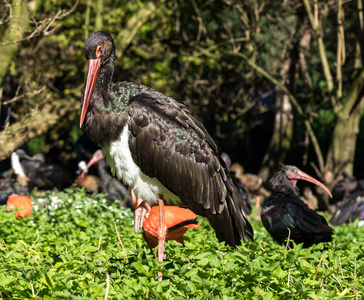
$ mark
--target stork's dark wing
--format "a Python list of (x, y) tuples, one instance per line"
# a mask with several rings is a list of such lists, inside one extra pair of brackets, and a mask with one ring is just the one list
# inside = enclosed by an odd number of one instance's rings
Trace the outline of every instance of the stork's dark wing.
[(261, 217), (264, 226), (274, 239), (281, 243), (288, 237), (288, 228), (290, 229), (291, 233), (290, 237), (298, 243), (307, 241), (305, 239), (311, 237), (313, 242), (316, 235), (321, 236), (331, 236), (333, 232), (332, 228), (327, 223), (325, 219), (307, 206), (304, 202), (299, 199), (286, 197), (283, 201), (278, 194), (265, 203), (262, 208)]
[(242, 203), (230, 178), (227, 174), (224, 163), (220, 156), (216, 145), (201, 123), (191, 116), (184, 105), (168, 97), (159, 95), (155, 97), (143, 94), (130, 99), (129, 106), (129, 127), (131, 134), (129, 138), (129, 145), (135, 162), (146, 175), (157, 178), (163, 185), (176, 195), (195, 213), (207, 217), (215, 230), (218, 239), (232, 246), (240, 245), (240, 240), (253, 239), (253, 232), (244, 212)]

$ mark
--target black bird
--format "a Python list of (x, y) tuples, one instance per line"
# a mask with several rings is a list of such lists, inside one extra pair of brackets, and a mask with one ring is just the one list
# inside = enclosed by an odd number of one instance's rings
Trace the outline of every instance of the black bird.
[(78, 165), (79, 168), (76, 173), (78, 174), (76, 180), (76, 185), (79, 187), (83, 187), (88, 191), (92, 193), (97, 193), (99, 189), (100, 178), (97, 176), (92, 174), (88, 174), (88, 169), (85, 161), (80, 161)]
[(12, 155), (11, 159), (13, 168), (15, 173), (21, 178), (22, 184), (26, 183), (30, 188), (35, 187), (46, 190), (51, 190), (55, 188), (61, 190), (71, 184), (71, 179), (69, 173), (65, 169), (58, 165), (54, 164), (49, 164), (45, 163), (44, 155), (39, 153), (31, 157), (27, 155), (25, 151), (21, 149), (17, 149)]
[(249, 191), (247, 187), (242, 181), (241, 179), (236, 176), (235, 172), (230, 170), (231, 165), (231, 161), (230, 157), (227, 153), (223, 152), (221, 155), (226, 165), (226, 167), (228, 171), (228, 173), (237, 189), (239, 195), (243, 205), (243, 208), (246, 214), (250, 215), (252, 209), (251, 204), (251, 196)]
[(333, 200), (330, 204), (341, 202), (329, 222), (334, 226), (342, 224), (351, 222), (357, 219), (361, 221), (364, 220), (364, 180), (357, 180), (355, 176), (351, 175), (345, 171), (342, 174), (343, 178), (337, 182), (333, 189)]
[(15, 193), (10, 177), (3, 177), (5, 178), (0, 178), (0, 205), (6, 205), (9, 196)]
[(329, 203), (332, 205), (337, 203), (341, 201), (348, 195), (355, 192), (359, 189), (361, 189), (360, 184), (359, 186), (358, 181), (355, 176), (351, 175), (348, 172), (344, 171), (342, 173), (343, 178), (338, 181), (335, 185), (332, 191), (332, 193), (333, 197), (330, 199)]
[(358, 191), (351, 193), (344, 197), (344, 198), (336, 211), (333, 215), (329, 222), (334, 226), (346, 223), (352, 222), (357, 219), (361, 221), (364, 220), (364, 190)]
[(207, 217), (215, 231), (219, 241), (224, 241), (229, 245), (235, 247), (247, 238), (253, 241), (253, 230), (248, 221), (234, 184), (228, 175), (223, 161), (213, 140), (202, 124), (192, 116), (184, 105), (171, 98), (149, 87), (129, 82), (112, 83), (115, 58), (115, 48), (113, 38), (106, 32), (99, 31), (91, 34), (85, 44), (85, 55), (88, 62), (88, 74), (81, 101), (81, 109), (80, 126), (84, 125), (85, 132), (94, 142), (100, 145), (113, 174), (133, 188), (136, 196), (145, 200), (137, 210), (135, 216), (135, 230), (140, 229), (144, 212), (154, 205), (160, 205), (159, 251), (159, 260), (162, 260), (166, 227), (163, 216), (164, 204), (191, 208), (194, 213)]
[(106, 194), (106, 199), (110, 201), (120, 200), (122, 202), (122, 206), (132, 209), (133, 208), (132, 203), (132, 198), (127, 187), (126, 187), (118, 180), (109, 173), (109, 169), (106, 164), (104, 157), (101, 150), (97, 150), (93, 155), (91, 159), (87, 165), (87, 170), (96, 163), (98, 164), (98, 173), (100, 180), (99, 184), (99, 188), (100, 192)]
[(321, 187), (331, 196), (330, 191), (321, 183), (315, 179), (301, 171), (296, 166), (283, 165), (282, 169), (274, 176), (271, 178), (270, 183), (272, 191), (272, 196), (264, 204), (262, 208), (261, 217), (264, 226), (274, 239), (280, 244), (284, 244), (289, 235), (290, 229), (290, 239), (295, 241), (296, 244), (303, 243), (303, 247), (308, 247), (321, 242), (330, 242), (334, 230), (328, 224), (324, 217), (318, 214), (307, 206), (299, 197), (298, 190), (296, 186), (297, 180), (305, 180)]

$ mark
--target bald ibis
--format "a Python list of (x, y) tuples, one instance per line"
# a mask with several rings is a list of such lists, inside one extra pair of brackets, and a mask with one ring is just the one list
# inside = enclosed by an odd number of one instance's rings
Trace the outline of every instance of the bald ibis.
[(272, 196), (264, 204), (262, 208), (261, 215), (262, 223), (274, 240), (281, 244), (285, 244), (285, 240), (290, 236), (290, 239), (295, 241), (296, 244), (302, 243), (305, 248), (321, 242), (330, 242), (334, 230), (328, 224), (324, 217), (318, 214), (313, 210), (299, 198), (298, 189), (296, 186), (297, 180), (305, 180), (315, 184), (322, 188), (331, 196), (330, 192), (323, 184), (300, 170), (296, 166), (283, 165), (281, 170), (271, 178), (270, 183), (272, 191)]
[(0, 205), (6, 205), (7, 201), (9, 196), (15, 193), (10, 177), (6, 177), (4, 178), (0, 178)]
[(244, 212), (249, 215), (250, 214), (252, 209), (251, 204), (251, 195), (246, 185), (242, 182), (241, 178), (238, 178), (235, 173), (230, 169), (231, 165), (231, 161), (230, 157), (227, 153), (223, 152), (221, 155), (226, 165), (228, 172), (228, 173), (234, 184), (236, 188), (243, 205)]
[(352, 175), (345, 171), (342, 172), (342, 177), (335, 185), (332, 191), (332, 193), (333, 197), (330, 199), (329, 203), (332, 205), (337, 203), (341, 201), (348, 195), (351, 193), (356, 192), (357, 189), (361, 189), (357, 179), (356, 177)]
[(97, 164), (98, 173), (100, 180), (99, 184), (99, 188), (100, 192), (106, 194), (106, 199), (110, 201), (120, 200), (122, 206), (132, 209), (132, 198), (127, 187), (123, 185), (120, 181), (115, 178), (111, 176), (110, 171), (106, 164), (104, 157), (101, 150), (97, 150), (93, 155), (91, 159), (87, 165), (88, 170), (92, 165)]
[(69, 174), (67, 170), (56, 164), (49, 164), (45, 163), (45, 159), (43, 154), (38, 153), (31, 157), (27, 155), (25, 151), (21, 149), (17, 149), (12, 155), (11, 160), (12, 166), (16, 174), (21, 178), (22, 184), (26, 184), (30, 187), (37, 187), (41, 189), (50, 190), (55, 189), (61, 190), (71, 184), (71, 179)]
[(352, 222), (357, 219), (360, 221), (364, 220), (364, 190), (362, 191), (358, 191), (348, 194), (350, 195), (345, 196), (335, 213), (333, 215), (329, 222), (334, 226), (346, 223)]
[(79, 172), (79, 174), (76, 179), (76, 185), (79, 187), (83, 187), (88, 191), (92, 192), (93, 193), (97, 193), (99, 189), (99, 187), (100, 179), (96, 176), (92, 174), (88, 174), (88, 169), (86, 164), (85, 161), (80, 161), (78, 165), (79, 169), (77, 172)]
[[(106, 32), (99, 31), (91, 34), (85, 44), (85, 55), (88, 62), (88, 70), (86, 82), (81, 101), (80, 127), (84, 126), (85, 133), (96, 143), (100, 145), (113, 174), (123, 181), (126, 185), (131, 186), (136, 194), (143, 202), (136, 212), (134, 226), (136, 232), (142, 225), (144, 212), (159, 204), (162, 216), (164, 204), (191, 208), (194, 213), (207, 217), (215, 231), (218, 239), (233, 247), (238, 245), (247, 238), (253, 241), (253, 231), (244, 211), (236, 189), (226, 170), (225, 165), (213, 140), (202, 124), (194, 118), (183, 104), (147, 86), (129, 82), (112, 83), (115, 59), (115, 48), (113, 38)], [(161, 217), (159, 229), (162, 234), (167, 228)], [(161, 241), (159, 246), (163, 255), (164, 242)]]
[(330, 224), (335, 226), (344, 223), (348, 223), (358, 219), (361, 221), (364, 220), (364, 180), (357, 180), (354, 176), (347, 173), (348, 172), (343, 172), (343, 178), (335, 185), (333, 190), (333, 194), (335, 198), (335, 202), (341, 201), (337, 209), (330, 220)]
[(248, 190), (251, 196), (256, 199), (255, 205), (258, 209), (261, 206), (262, 198), (264, 199), (269, 197), (271, 195), (270, 192), (265, 189), (263, 185), (263, 179), (257, 175), (255, 174), (248, 173), (244, 173), (244, 167), (238, 163), (233, 163), (230, 168), (230, 172), (232, 173), (244, 183)]

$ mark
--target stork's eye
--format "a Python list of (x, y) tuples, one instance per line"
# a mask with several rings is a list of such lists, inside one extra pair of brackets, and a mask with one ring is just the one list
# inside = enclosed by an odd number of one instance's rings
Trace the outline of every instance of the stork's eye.
[(102, 44), (98, 46), (96, 50), (96, 56), (99, 57), (100, 57), (100, 56), (102, 52)]

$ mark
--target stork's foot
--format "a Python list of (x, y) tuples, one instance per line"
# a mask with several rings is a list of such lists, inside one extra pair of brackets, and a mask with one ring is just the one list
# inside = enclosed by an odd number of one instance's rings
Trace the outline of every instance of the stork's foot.
[(151, 207), (148, 202), (144, 200), (141, 203), (137, 208), (135, 211), (134, 216), (134, 228), (135, 234), (141, 227), (142, 229), (144, 219), (149, 217), (150, 211), (151, 211)]

